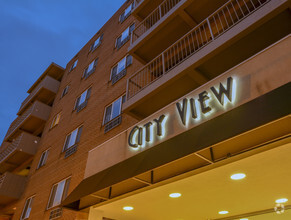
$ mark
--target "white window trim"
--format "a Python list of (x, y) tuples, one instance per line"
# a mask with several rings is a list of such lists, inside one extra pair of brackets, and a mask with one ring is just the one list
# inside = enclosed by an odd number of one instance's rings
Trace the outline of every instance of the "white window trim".
[[(93, 48), (97, 47), (101, 42), (101, 36), (100, 36), (94, 41), (93, 46)], [(98, 42), (95, 46), (95, 44), (98, 40)]]
[[(90, 62), (88, 66), (84, 69), (82, 77), (83, 78), (87, 79), (90, 75), (94, 73), (96, 69), (96, 67), (98, 64), (99, 57), (98, 59), (98, 57), (95, 59), (91, 62)], [(89, 68), (92, 63), (92, 68), (90, 71)]]
[[(49, 148), (44, 151), (42, 153), (39, 159), (39, 163), (38, 164), (37, 169), (39, 169), (45, 165), (48, 157), (50, 148)], [(44, 160), (43, 161), (43, 165), (39, 164), (41, 163), (42, 155), (45, 153), (46, 154)]]
[[(120, 42), (122, 42), (122, 39), (121, 41), (123, 33), (128, 29), (128, 31), (130, 26), (129, 26), (116, 38), (115, 47), (117, 47), (118, 41), (119, 37), (120, 38)], [(130, 37), (130, 32), (129, 35)]]
[[(124, 42), (122, 41), (124, 40), (128, 37), (129, 37), (129, 41), (132, 33), (131, 31), (130, 33), (130, 27), (134, 25), (134, 29), (135, 27), (135, 22), (131, 24), (125, 29), (124, 30), (120, 35), (119, 34), (115, 41), (115, 48), (117, 48), (118, 44), (118, 39), (120, 38), (122, 38), (123, 33), (127, 31), (128, 29), (128, 36), (124, 39), (122, 40), (120, 39), (120, 42)], [(119, 47), (120, 49), (125, 43), (125, 42)]]
[[(124, 70), (125, 68), (126, 70), (127, 56), (126, 56), (120, 60), (117, 64), (117, 74), (118, 74)], [(124, 62), (124, 69), (123, 69), (119, 71), (118, 72), (119, 68), (119, 65), (122, 63), (120, 62)]]
[[(126, 56), (119, 60), (111, 69), (110, 76), (110, 80), (112, 80), (112, 72), (115, 67), (117, 67), (117, 71), (118, 70), (118, 66), (120, 62), (124, 59), (125, 59), (125, 68), (126, 70), (128, 66), (130, 66), (129, 64), (127, 67), (127, 57), (131, 55), (126, 55)], [(117, 72), (116, 75), (117, 75), (121, 72), (123, 72), (121, 71), (119, 72)]]
[(23, 217), (25, 207), (28, 200), (31, 200), (29, 202), (29, 206), (32, 206), (33, 198), (34, 200), (35, 195), (28, 197), (25, 201), (24, 206), (21, 213), (20, 220), (24, 220), (29, 218), (31, 211), (31, 209), (29, 215), (27, 218), (22, 218), (22, 215)]
[[(121, 41), (125, 40), (128, 36), (130, 36), (129, 28), (131, 27), (127, 27), (122, 33), (120, 36), (121, 37)], [(126, 33), (126, 37), (123, 37), (123, 34)], [(123, 39), (122, 40), (122, 38), (123, 38)]]
[[(74, 61), (72, 65), (71, 64), (70, 72), (76, 68), (78, 63), (78, 59)], [(75, 65), (75, 63), (76, 63), (76, 64)]]
[[(70, 84), (67, 84), (64, 88), (62, 92), (61, 97), (62, 98), (67, 94), (70, 87)], [(65, 91), (66, 89), (66, 93), (64, 93)]]
[(82, 123), (81, 125), (80, 125), (76, 128), (71, 131), (71, 132), (67, 134), (65, 139), (62, 152), (64, 152), (72, 147), (76, 144), (76, 142), (71, 146), (69, 148), (65, 149), (66, 144), (67, 140), (67, 137), (71, 134), (76, 130), (78, 129), (76, 138), (77, 138), (79, 130), (83, 125)]
[[(60, 181), (56, 183), (51, 186), (51, 189), (49, 197), (47, 206), (47, 210), (48, 210), (55, 207), (59, 205), (60, 204), (53, 206), (49, 207), (49, 204), (50, 202), (53, 189), (54, 186), (57, 185), (63, 181), (65, 181), (65, 183), (66, 185), (66, 181), (72, 177), (70, 176), (66, 178), (61, 180), (62, 181)], [(62, 193), (61, 203), (63, 200), (63, 198), (64, 194), (63, 196), (64, 191)], [(65, 187), (64, 185), (64, 189), (65, 189)]]
[[(89, 100), (88, 95), (88, 91), (93, 88), (92, 87), (91, 85), (89, 88), (88, 88), (79, 95), (75, 100), (73, 111), (77, 110), (80, 105)], [(86, 91), (86, 94), (85, 101), (81, 103), (80, 104), (79, 102), (77, 107), (77, 102), (80, 97), (81, 99), (82, 94), (85, 93)], [(91, 97), (91, 92), (92, 90), (90, 91), (90, 95)]]
[[(119, 17), (119, 22), (122, 22), (128, 17), (127, 15), (131, 14), (132, 11), (134, 7), (133, 8), (134, 3), (132, 2), (121, 14)], [(126, 18), (122, 21), (121, 20), (122, 15)], [(129, 7), (130, 9), (128, 13), (126, 13), (126, 11)]]
[[(103, 125), (107, 124), (108, 122), (105, 123), (106, 110), (108, 106), (109, 107), (111, 105), (116, 101), (121, 98), (120, 115), (119, 113), (120, 116), (122, 112), (121, 113), (122, 107), (122, 103), (123, 105), (122, 99), (123, 101), (123, 96), (127, 94), (125, 92), (124, 94), (120, 96), (112, 102), (106, 106), (104, 110), (103, 121), (103, 123), (102, 121)], [(112, 113), (111, 111), (111, 115), (112, 117)], [(110, 122), (112, 119), (111, 117)]]
[[(89, 50), (92, 52), (101, 45), (103, 37), (103, 34), (101, 34), (91, 45)], [(99, 40), (98, 44), (95, 45), (95, 42), (98, 41)]]
[[(53, 118), (51, 122), (50, 129), (51, 129), (58, 125), (60, 121), (61, 117), (61, 112), (60, 112), (56, 114)], [(57, 123), (55, 124), (53, 123), (57, 120), (57, 116), (59, 118)]]

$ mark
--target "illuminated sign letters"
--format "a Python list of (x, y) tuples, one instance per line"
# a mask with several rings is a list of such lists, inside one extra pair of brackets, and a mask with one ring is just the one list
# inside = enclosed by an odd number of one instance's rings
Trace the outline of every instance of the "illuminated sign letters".
[[(232, 97), (233, 79), (234, 78), (231, 77), (227, 78), (227, 83), (226, 88), (220, 83), (218, 92), (215, 87), (211, 87), (210, 89), (214, 96), (223, 107), (224, 103), (224, 99), (225, 95), (226, 97), (231, 103), (233, 98)], [(192, 118), (195, 119), (197, 118), (197, 109), (198, 111), (196, 104), (195, 99), (191, 98), (190, 99), (184, 98), (181, 105), (178, 101), (176, 104), (177, 109), (182, 123), (184, 125), (186, 124), (187, 106), (190, 101), (190, 107)], [(211, 111), (213, 109), (205, 102), (210, 99), (210, 94), (206, 91), (202, 91), (198, 96), (198, 101), (200, 105), (200, 109), (203, 114), (205, 114)]]
[(145, 140), (146, 142), (150, 142), (153, 137), (150, 136), (152, 136), (151, 131), (151, 127), (155, 125), (156, 127), (156, 136), (162, 136), (163, 130), (162, 123), (163, 123), (165, 119), (165, 115), (162, 115), (158, 118), (153, 120), (153, 122), (149, 122), (144, 125), (143, 127), (135, 126), (130, 132), (128, 139), (128, 143), (130, 147), (136, 148), (144, 144), (143, 141), (144, 141), (143, 136), (143, 132), (145, 129)]
[[(225, 86), (221, 82), (218, 88), (211, 86), (209, 91), (203, 91), (197, 95), (197, 99), (192, 98), (185, 98), (180, 102), (176, 102), (176, 109), (182, 124), (186, 127), (186, 123), (189, 118), (196, 119), (198, 118), (198, 113), (199, 115), (204, 114), (207, 118), (209, 113), (220, 105), (224, 106), (227, 101), (226, 98), (231, 103), (234, 101), (235, 95), (234, 93), (236, 88), (235, 83), (232, 77), (228, 77)], [(164, 125), (167, 118), (163, 113), (160, 117), (152, 120), (153, 121), (148, 122), (142, 126), (137, 126), (133, 127), (129, 134), (128, 139), (128, 145), (133, 148), (137, 148), (153, 141), (154, 136), (162, 138), (165, 131)], [(209, 101), (212, 99), (216, 99), (218, 101), (215, 103)]]

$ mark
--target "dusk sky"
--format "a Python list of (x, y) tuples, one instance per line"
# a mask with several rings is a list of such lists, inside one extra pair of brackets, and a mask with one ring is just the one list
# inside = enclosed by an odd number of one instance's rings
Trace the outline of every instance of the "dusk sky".
[(1, 5), (0, 10), (0, 72), (1, 76), (0, 87), (1, 108), (0, 109), (0, 139), (1, 143), (11, 123), (15, 118), (22, 101), (27, 97), (27, 91), (30, 87), (53, 61), (65, 68), (67, 63), (107, 21), (126, 0), (111, 0), (107, 1), (95, 0), (0, 0)]

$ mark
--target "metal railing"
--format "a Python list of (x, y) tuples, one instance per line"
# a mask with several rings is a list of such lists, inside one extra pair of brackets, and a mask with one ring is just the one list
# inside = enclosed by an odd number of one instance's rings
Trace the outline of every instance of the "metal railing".
[(182, 0), (165, 0), (150, 14), (137, 26), (133, 32), (132, 37), (131, 44), (134, 42), (152, 27), (163, 17), (181, 1)]
[(104, 133), (106, 133), (113, 129), (114, 128), (121, 124), (122, 120), (122, 115), (120, 115), (118, 116), (105, 124), (104, 131)]
[(259, 8), (271, 0), (231, 0), (227, 2), (199, 24), (193, 29), (181, 38), (146, 65), (129, 78), (127, 84), (127, 100), (128, 100), (155, 81), (160, 78), (169, 71), (194, 54), (206, 45), (214, 40)]
[(0, 164), (12, 153), (16, 150), (17, 146), (13, 145), (14, 144), (9, 144), (7, 147), (0, 152)]

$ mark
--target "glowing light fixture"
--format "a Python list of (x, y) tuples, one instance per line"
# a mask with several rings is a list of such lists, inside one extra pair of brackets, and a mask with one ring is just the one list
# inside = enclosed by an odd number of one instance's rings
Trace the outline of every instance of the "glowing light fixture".
[(239, 219), (242, 220), (248, 220), (248, 218), (241, 218), (243, 219)]
[(130, 211), (134, 209), (132, 206), (125, 206), (124, 205), (123, 210), (128, 211)]
[(230, 179), (231, 178), (233, 180), (240, 180), (245, 178), (246, 176), (246, 174), (242, 173), (238, 173), (231, 175)]
[(220, 211), (217, 213), (224, 215), (224, 214), (228, 214), (230, 212), (226, 211)]
[(181, 197), (181, 193), (172, 193), (168, 195), (170, 196), (168, 197), (175, 198)]
[(289, 200), (286, 198), (280, 198), (282, 199), (277, 199), (275, 202), (279, 204), (284, 203), (285, 203)]

